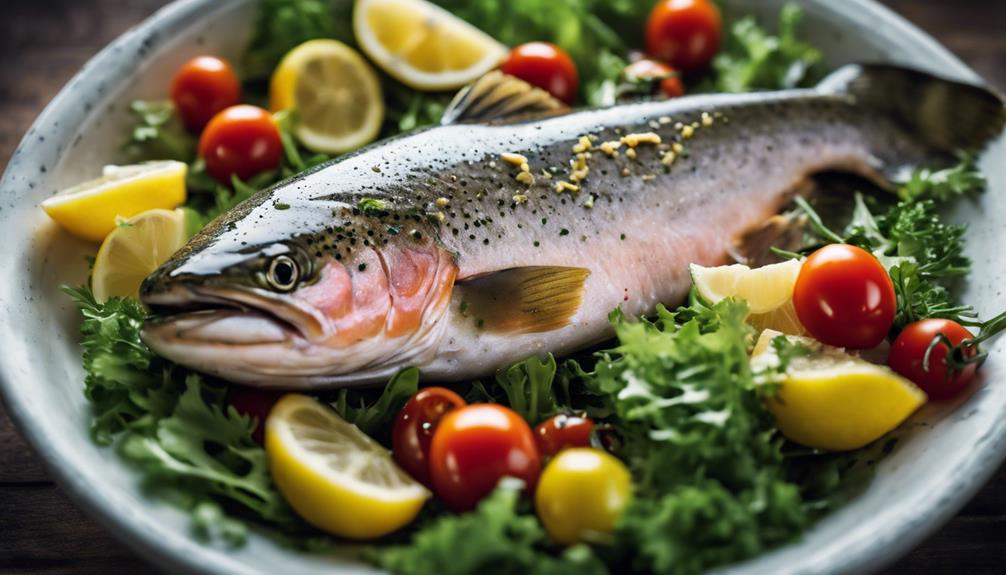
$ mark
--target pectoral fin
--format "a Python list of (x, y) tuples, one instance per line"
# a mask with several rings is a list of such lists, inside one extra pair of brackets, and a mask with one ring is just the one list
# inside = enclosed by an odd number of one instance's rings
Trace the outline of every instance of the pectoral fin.
[(475, 323), (477, 327), (493, 333), (537, 333), (555, 330), (567, 325), (582, 303), (585, 282), (590, 273), (587, 268), (548, 266), (529, 266), (503, 270), (482, 275), (461, 281), (456, 284), (460, 294), (460, 312)]

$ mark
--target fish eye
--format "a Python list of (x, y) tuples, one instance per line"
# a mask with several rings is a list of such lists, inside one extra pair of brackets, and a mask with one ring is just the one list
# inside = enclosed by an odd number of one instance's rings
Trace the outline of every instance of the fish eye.
[(300, 278), (300, 271), (297, 262), (292, 258), (286, 255), (280, 255), (275, 257), (271, 260), (266, 278), (270, 286), (275, 290), (285, 292), (292, 290), (297, 284)]

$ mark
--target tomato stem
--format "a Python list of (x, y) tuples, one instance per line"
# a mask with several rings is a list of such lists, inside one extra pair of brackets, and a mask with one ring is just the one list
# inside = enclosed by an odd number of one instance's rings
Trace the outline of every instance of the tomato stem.
[(947, 336), (942, 333), (937, 333), (929, 344), (923, 357), (922, 367), (925, 372), (929, 373), (929, 361), (932, 350), (942, 343), (947, 346), (948, 352), (944, 360), (947, 366), (947, 380), (951, 378), (968, 366), (973, 364), (980, 365), (987, 359), (988, 354), (980, 349), (980, 344), (1006, 329), (1006, 311), (980, 324), (980, 330), (977, 336), (963, 340), (957, 345), (953, 345)]

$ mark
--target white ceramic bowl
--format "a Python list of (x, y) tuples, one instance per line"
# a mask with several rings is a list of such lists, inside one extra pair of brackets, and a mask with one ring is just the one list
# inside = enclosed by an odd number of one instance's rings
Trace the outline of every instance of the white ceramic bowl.
[[(63, 283), (80, 284), (86, 276), (85, 256), (95, 249), (60, 232), (39, 208), (39, 203), (57, 190), (98, 175), (102, 165), (115, 161), (128, 124), (127, 104), (134, 98), (164, 98), (172, 71), (190, 57), (207, 52), (237, 59), (248, 39), (255, 8), (254, 0), (182, 0), (165, 8), (94, 57), (41, 114), (13, 156), (0, 184), (0, 226), (6, 238), (0, 257), (0, 269), (8, 270), (0, 281), (0, 387), (12, 417), (63, 489), (108, 529), (160, 567), (187, 573), (366, 573), (374, 569), (345, 558), (294, 553), (256, 535), (240, 550), (204, 546), (190, 537), (188, 516), (139, 492), (138, 477), (112, 451), (92, 444), (87, 433), (89, 410), (83, 396), (77, 312), (58, 287)], [(861, 572), (881, 567), (909, 550), (956, 512), (996, 469), (1006, 453), (1006, 387), (1002, 339), (992, 348), (981, 388), (955, 405), (931, 406), (912, 420), (909, 433), (892, 455), (879, 465), (877, 476), (865, 493), (815, 526), (802, 540), (744, 563), (724, 568), (725, 572), (775, 574)], [(868, 0), (805, 0), (803, 35), (822, 48), (832, 66), (853, 61), (885, 60), (916, 66), (963, 79), (978, 81), (970, 70), (930, 38), (884, 8)], [(986, 316), (1006, 307), (1001, 287), (1006, 279), (1006, 259), (996, 255), (1005, 244), (1006, 148), (1001, 140), (984, 155), (982, 163), (992, 187), (982, 199), (961, 207), (956, 216), (970, 224), (968, 240), (977, 271), (962, 295)], [(754, 13), (766, 22), (775, 22), (782, 0), (733, 0), (735, 13)]]

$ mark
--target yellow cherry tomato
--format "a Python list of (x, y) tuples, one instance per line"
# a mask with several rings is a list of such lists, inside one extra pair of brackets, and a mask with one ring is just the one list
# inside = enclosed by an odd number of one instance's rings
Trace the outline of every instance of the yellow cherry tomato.
[(571, 544), (582, 541), (596, 541), (612, 533), (617, 522), (631, 498), (632, 486), (631, 477), (626, 467), (620, 460), (601, 450), (590, 448), (570, 448), (561, 452), (549, 463), (540, 477), (535, 498), (537, 513), (549, 535), (558, 543)]

